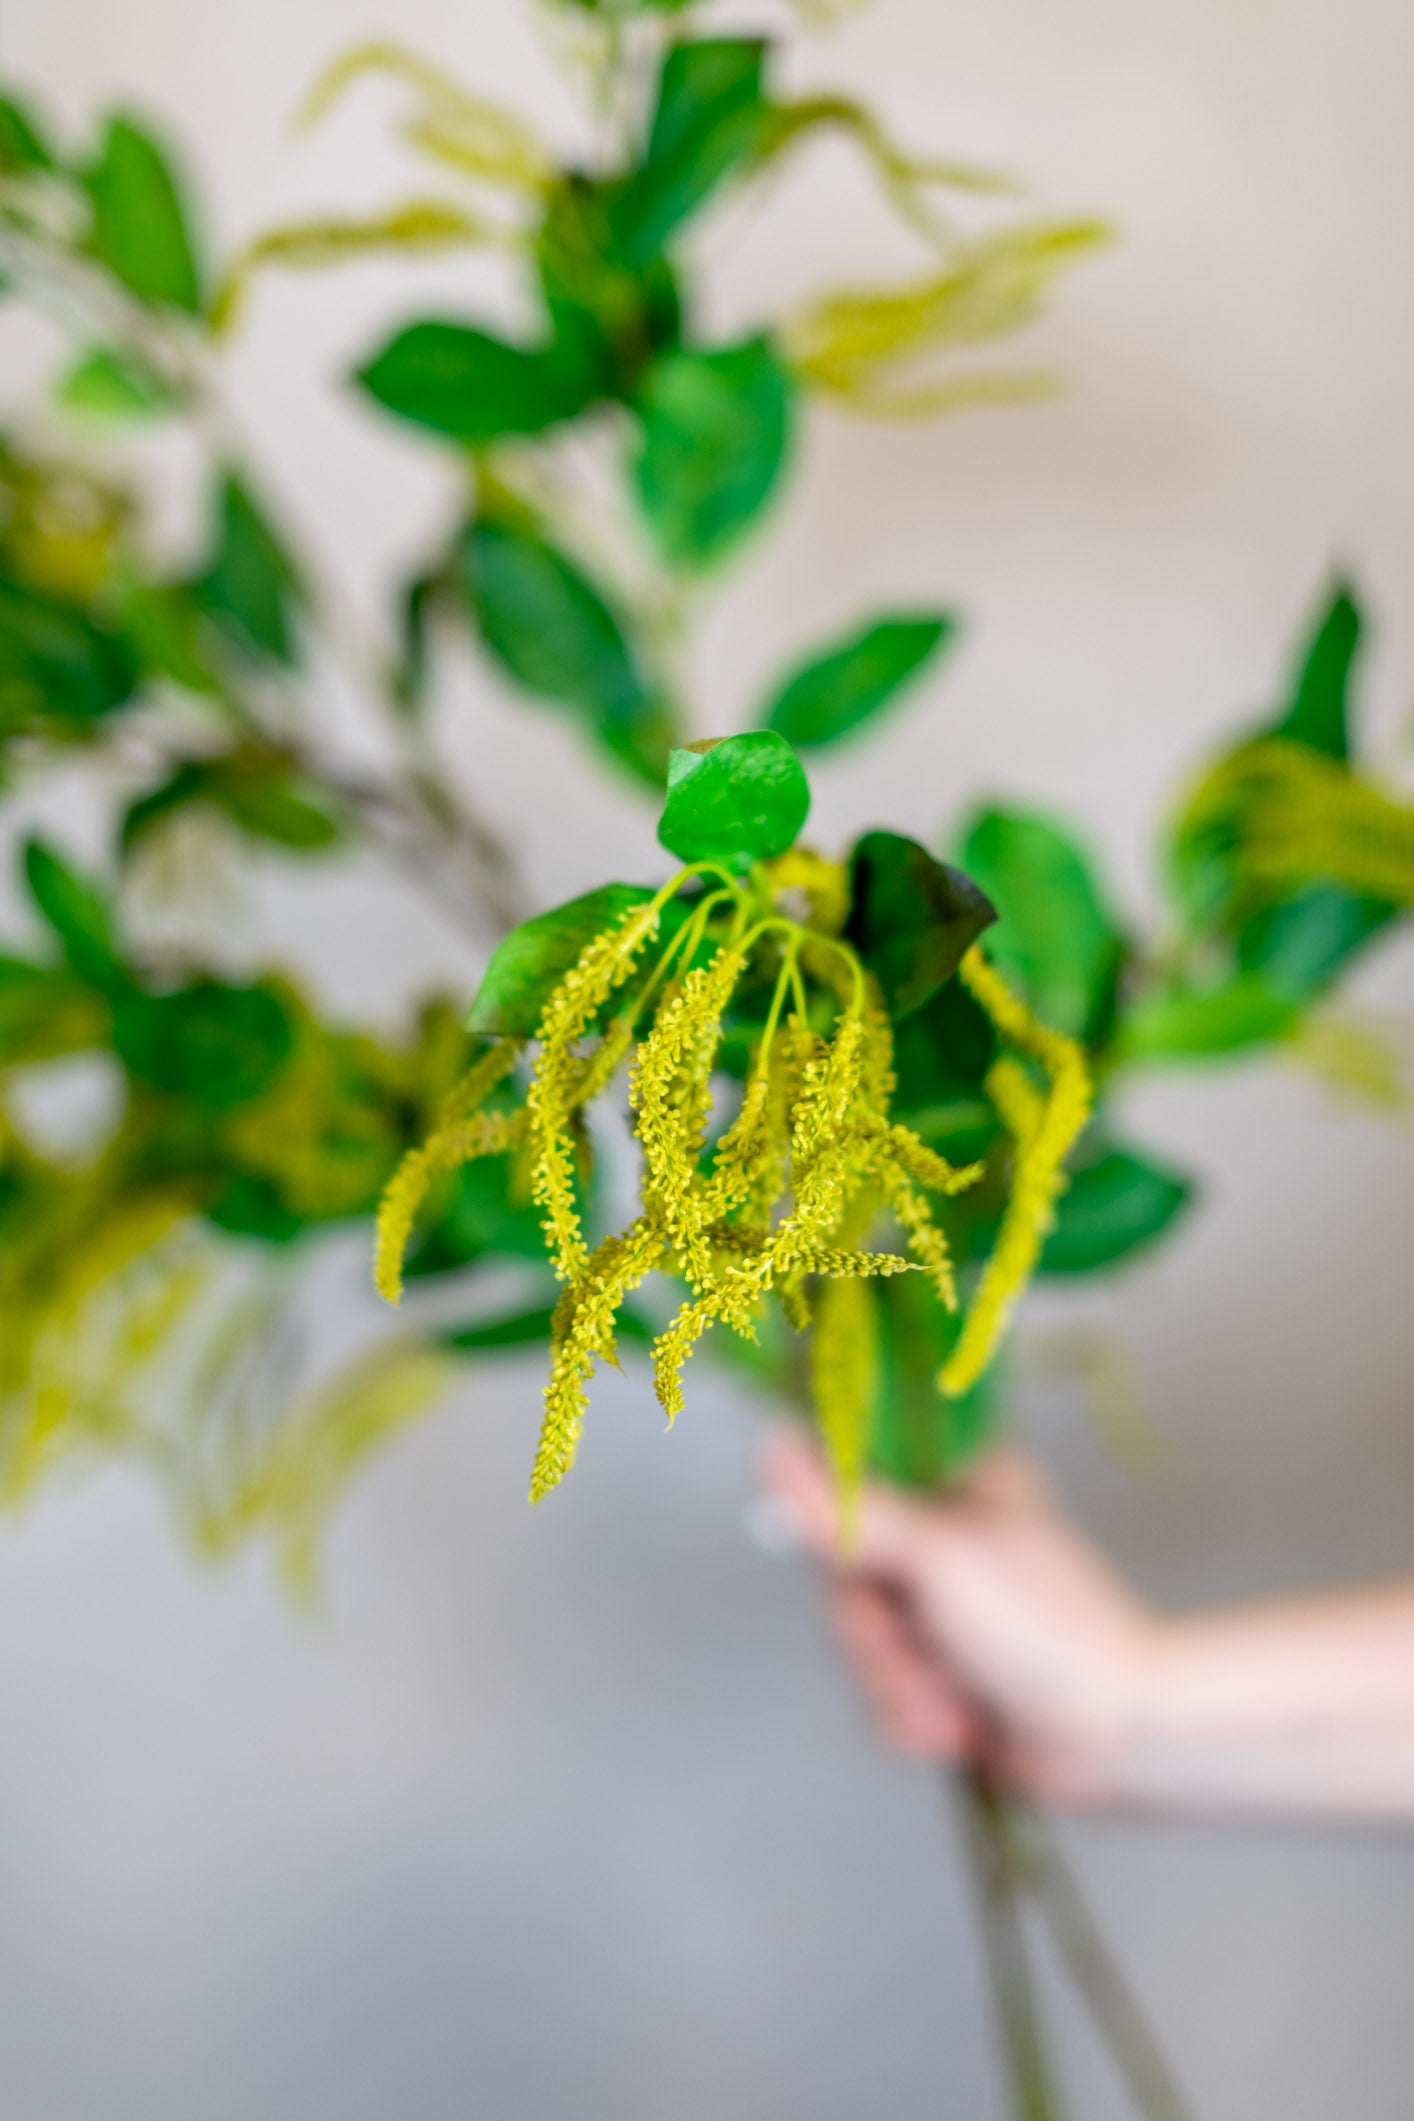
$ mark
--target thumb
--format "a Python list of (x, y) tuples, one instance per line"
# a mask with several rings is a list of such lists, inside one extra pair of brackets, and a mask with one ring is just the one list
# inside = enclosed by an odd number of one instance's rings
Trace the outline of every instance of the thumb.
[(811, 1553), (835, 1566), (905, 1580), (915, 1574), (926, 1539), (929, 1514), (925, 1505), (882, 1483), (870, 1482), (863, 1489), (848, 1534), (844, 1528), (834, 1482), (818, 1445), (802, 1429), (780, 1432), (768, 1445), (762, 1466), (767, 1487), (786, 1508)]

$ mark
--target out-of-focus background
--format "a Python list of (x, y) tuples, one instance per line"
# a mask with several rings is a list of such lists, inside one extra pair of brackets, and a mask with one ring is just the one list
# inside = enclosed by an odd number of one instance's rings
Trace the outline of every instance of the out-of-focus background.
[[(292, 1618), (260, 1562), (194, 1574), (136, 1480), (114, 1472), (50, 1497), (0, 1538), (0, 2106), (17, 2121), (665, 2121), (992, 2115), (999, 2099), (964, 1893), (931, 1779), (880, 1754), (833, 1665), (808, 1579), (747, 1541), (754, 1416), (703, 1368), (678, 1431), (667, 1439), (640, 1375), (602, 1385), (574, 1480), (535, 1514), (522, 1500), (538, 1405), (535, 1366), (509, 1362), (470, 1375), (453, 1404), (381, 1461), (335, 1526), (318, 1615)], [(1414, 203), (1414, 15), (1393, 0), (1188, 0), (1136, 10), (1113, 0), (885, 0), (797, 51), (798, 81), (844, 83), (887, 111), (902, 138), (1024, 169), (1050, 204), (1112, 214), (1123, 240), (1063, 289), (1042, 348), (1072, 379), (1055, 403), (887, 428), (818, 412), (776, 535), (712, 614), (697, 672), (700, 727), (731, 727), (779, 662), (873, 602), (958, 600), (973, 620), (964, 650), (871, 748), (820, 768), (814, 836), (827, 845), (877, 821), (932, 839), (964, 798), (995, 791), (1065, 811), (1099, 841), (1134, 912), (1153, 906), (1146, 856), (1165, 789), (1237, 717), (1270, 701), (1295, 625), (1336, 561), (1354, 572), (1377, 623), (1363, 707), (1393, 752), (1414, 707), (1414, 277), (1407, 268)], [(1097, 1441), (1079, 1391), (1035, 1362), (1022, 1399), (1029, 1430), (1085, 1523), (1152, 1594), (1178, 1603), (1414, 1562), (1414, 1138), (1338, 1110), (1308, 1079), (1265, 1067), (1171, 1081), (1142, 1095), (1144, 1136), (1220, 1182), (1169, 1250), (1063, 1317), (1123, 1339), (1162, 1451), (1141, 1479)], [(1066, 1834), (1207, 2121), (1405, 2117), (1414, 2080), (1414, 1841), (1395, 1834), (1090, 1821)], [(298, 209), (381, 201), (408, 179), (370, 86), (313, 142), (286, 130), (299, 90), (346, 43), (396, 33), (571, 139), (580, 121), (513, 0), (257, 0), (222, 10), (169, 0), (3, 0), (0, 61), (76, 127), (121, 96), (179, 125), (223, 241)], [(261, 287), (231, 375), (272, 485), (359, 599), (412, 559), (451, 504), (444, 459), (329, 386), (431, 289), (494, 309), (505, 295), (489, 267), (381, 268)], [(489, 790), (545, 904), (618, 873), (656, 873), (650, 806), (587, 773), (556, 717), (509, 705), (464, 649), (444, 701), (458, 759)], [(232, 946), (298, 958), (341, 1007), (382, 1018), (434, 975), (471, 989), (475, 954), (371, 868), (354, 887), (272, 874)], [(820, 149), (755, 222), (728, 215), (708, 248), (724, 325), (794, 287), (883, 268), (897, 239), (844, 155)], [(1414, 1012), (1414, 948), (1381, 953), (1356, 982), (1363, 1007)], [(1066, 2018), (1086, 2121), (1122, 2111), (1101, 2062)], [(366, 1262), (351, 1256), (328, 1275), (326, 1331), (355, 1318)], [(1047, 1297), (1032, 1307), (1032, 1339), (1062, 1314)], [(20, 358), (0, 397), (23, 402)]]

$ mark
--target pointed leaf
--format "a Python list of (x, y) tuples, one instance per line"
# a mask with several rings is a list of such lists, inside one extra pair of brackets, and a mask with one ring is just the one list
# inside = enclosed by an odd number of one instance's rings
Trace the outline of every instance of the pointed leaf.
[(54, 167), (54, 157), (31, 113), (11, 95), (0, 96), (0, 175), (22, 175), (30, 171)]
[(882, 989), (892, 1016), (900, 1021), (929, 1001), (955, 972), (968, 947), (997, 918), (992, 903), (969, 875), (937, 860), (915, 841), (893, 832), (877, 831), (862, 836), (851, 856), (851, 912), (846, 932)]
[(575, 350), (557, 343), (545, 348), (522, 349), (471, 326), (429, 319), (408, 327), (394, 337), (356, 374), (358, 383), (384, 408), (416, 424), (467, 443), (487, 442), (503, 435), (537, 433), (580, 412), (595, 394), (601, 379), (587, 370)]
[(671, 235), (731, 171), (748, 161), (759, 146), (769, 112), (761, 96), (765, 45), (760, 39), (705, 39), (671, 46), (664, 59), (649, 138), (642, 163), (625, 184), (615, 207), (614, 224), (619, 247), (629, 263), (645, 264), (661, 250)]
[(1360, 644), (1362, 628), (1361, 615), (1346, 584), (1337, 585), (1304, 647), (1288, 707), (1269, 733), (1343, 760), (1349, 757), (1347, 693), (1351, 674)]
[(665, 558), (679, 566), (702, 566), (718, 558), (751, 523), (771, 494), (786, 457), (791, 425), (793, 386), (767, 338), (763, 336), (707, 352), (683, 350), (662, 356), (646, 373), (636, 404), (642, 420), (642, 441), (634, 469), (643, 514)]
[(66, 412), (108, 421), (128, 421), (152, 417), (168, 409), (172, 399), (158, 376), (127, 353), (111, 347), (95, 347), (85, 354), (60, 379), (55, 394), (57, 402)]
[(684, 862), (718, 861), (738, 867), (782, 853), (792, 845), (807, 817), (811, 796), (804, 771), (790, 744), (773, 732), (752, 732), (674, 750), (669, 761), (667, 798), (658, 826), (659, 841)]
[(1041, 1256), (1040, 1271), (1058, 1275), (1084, 1274), (1119, 1263), (1160, 1238), (1192, 1202), (1196, 1188), (1188, 1177), (1150, 1157), (1114, 1147), (1072, 1173), (1069, 1184), (1058, 1205), (1056, 1219)]
[(70, 965), (83, 980), (108, 991), (126, 982), (127, 974), (120, 955), (107, 902), (97, 888), (71, 868), (43, 842), (32, 839), (25, 844), (23, 860), (25, 878), (35, 907), (58, 938)]
[(142, 301), (198, 314), (202, 303), (200, 276), (187, 213), (171, 166), (158, 142), (135, 120), (119, 114), (108, 120), (98, 158), (85, 177), (93, 208), (92, 247), (96, 256)]
[(295, 661), (294, 617), (300, 594), (295, 567), (250, 492), (237, 477), (226, 473), (218, 493), (215, 557), (200, 587), (205, 607), (240, 644), (288, 665)]
[(929, 615), (883, 615), (794, 670), (764, 715), (765, 722), (799, 747), (832, 743), (853, 732), (878, 715), (953, 637), (957, 621), (948, 613)]
[(1092, 1032), (1112, 981), (1122, 942), (1085, 853), (1063, 828), (1042, 816), (991, 808), (975, 814), (961, 837), (960, 860), (995, 905), (998, 923), (988, 949), (1002, 975), (1017, 985), (1043, 1021), (1080, 1037)]
[(649, 888), (618, 883), (607, 885), (537, 916), (515, 928), (498, 945), (487, 968), (467, 1022), (467, 1029), (476, 1035), (532, 1037), (537, 1033), (546, 1002), (565, 974), (574, 966), (586, 945), (636, 905), (647, 903), (654, 896)]

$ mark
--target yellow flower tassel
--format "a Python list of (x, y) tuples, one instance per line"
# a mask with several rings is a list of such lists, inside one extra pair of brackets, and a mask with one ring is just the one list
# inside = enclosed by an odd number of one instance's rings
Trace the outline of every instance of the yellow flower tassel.
[(383, 1193), (376, 1222), (374, 1280), (379, 1293), (392, 1304), (400, 1302), (404, 1259), (419, 1209), (436, 1178), (479, 1155), (500, 1153), (515, 1146), (525, 1133), (524, 1114), (481, 1113), (476, 1109), (512, 1069), (521, 1049), (522, 1041), (503, 1038), (483, 1054), (443, 1101), (434, 1130), (425, 1143), (406, 1152)]
[[(1076, 1041), (1038, 1022), (974, 945), (963, 959), (959, 975), (1000, 1033), (1024, 1054), (1040, 1063), (1049, 1078), (1049, 1091), (1027, 1114), (1016, 1137), (1011, 1192), (995, 1247), (978, 1286), (957, 1342), (939, 1373), (939, 1388), (949, 1396), (960, 1396), (976, 1382), (995, 1351), (1017, 1299), (1033, 1271), (1065, 1183), (1064, 1161), (1090, 1115), (1093, 1091), (1083, 1051)], [(996, 1064), (988, 1083), (999, 1088), (999, 1104), (1019, 1117), (1018, 1076), (1003, 1061)]]

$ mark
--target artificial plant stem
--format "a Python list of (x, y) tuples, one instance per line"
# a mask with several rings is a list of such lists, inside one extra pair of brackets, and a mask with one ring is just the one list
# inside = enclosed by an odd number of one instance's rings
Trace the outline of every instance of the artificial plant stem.
[(1013, 1806), (1007, 1830), (1021, 1841), (1020, 1860), (1040, 1912), (1100, 2035), (1145, 2121), (1192, 2121), (1192, 2115), (1119, 1964), (1107, 1943), (1074, 1873), (1043, 1821), (1035, 1814)]
[(1065, 2110), (1050, 2066), (1039, 2005), (1028, 1959), (1021, 1904), (1024, 1881), (1001, 1795), (984, 1770), (972, 1765), (945, 1771), (944, 1780), (959, 1812), (976, 1889), (1001, 2046), (1007, 2068), (1014, 2121), (1065, 2121)]

